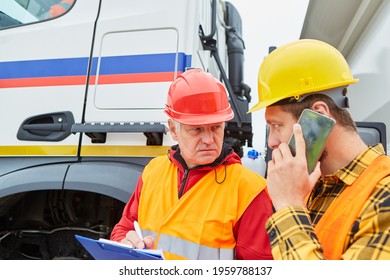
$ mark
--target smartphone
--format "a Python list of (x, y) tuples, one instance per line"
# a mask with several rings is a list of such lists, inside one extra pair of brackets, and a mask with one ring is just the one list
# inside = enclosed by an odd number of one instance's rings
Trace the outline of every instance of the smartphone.
[[(298, 122), (301, 126), (306, 145), (306, 155), (309, 175), (312, 172), (323, 151), (326, 142), (336, 122), (334, 119), (309, 109), (304, 109), (301, 114)], [(293, 133), (289, 141), (289, 146), (294, 157), (296, 153), (295, 146), (295, 139)]]

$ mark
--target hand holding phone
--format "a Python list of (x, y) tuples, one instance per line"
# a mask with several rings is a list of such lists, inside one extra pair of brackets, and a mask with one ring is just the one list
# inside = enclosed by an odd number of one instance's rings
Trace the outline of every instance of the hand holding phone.
[[(323, 151), (326, 142), (335, 124), (335, 120), (329, 117), (309, 109), (304, 109), (298, 121), (301, 126), (306, 146), (306, 154), (308, 170), (309, 174), (312, 172)], [(293, 133), (289, 142), (289, 146), (294, 157), (296, 153), (295, 146), (295, 139)]]

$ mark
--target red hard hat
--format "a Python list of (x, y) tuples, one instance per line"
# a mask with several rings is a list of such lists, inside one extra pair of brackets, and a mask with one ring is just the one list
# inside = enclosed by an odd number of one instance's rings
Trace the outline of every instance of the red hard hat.
[(227, 121), (233, 118), (234, 114), (230, 106), (225, 88), (222, 83), (215, 78), (211, 74), (199, 69), (191, 69), (181, 74), (174, 80), (169, 89), (166, 107), (164, 111), (170, 118), (184, 124), (193, 125), (199, 125), (223, 122)]

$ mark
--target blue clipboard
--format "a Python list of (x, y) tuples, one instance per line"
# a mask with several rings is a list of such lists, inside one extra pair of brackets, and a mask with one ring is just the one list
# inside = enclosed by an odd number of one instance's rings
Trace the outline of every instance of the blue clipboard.
[(95, 260), (163, 260), (164, 258), (161, 250), (145, 250), (133, 249), (125, 246), (118, 242), (117, 244), (111, 241), (97, 240), (78, 235), (75, 235), (76, 238), (90, 254)]

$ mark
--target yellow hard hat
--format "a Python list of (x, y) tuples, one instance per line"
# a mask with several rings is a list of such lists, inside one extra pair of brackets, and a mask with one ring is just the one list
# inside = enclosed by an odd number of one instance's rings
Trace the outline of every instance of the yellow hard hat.
[(259, 110), (287, 98), (293, 98), (297, 100), (305, 94), (319, 92), (356, 83), (359, 79), (354, 79), (348, 64), (342, 54), (334, 47), (322, 41), (310, 39), (302, 39), (281, 46), (270, 53), (261, 64), (258, 76), (258, 98), (259, 102), (250, 109), (249, 112)]

